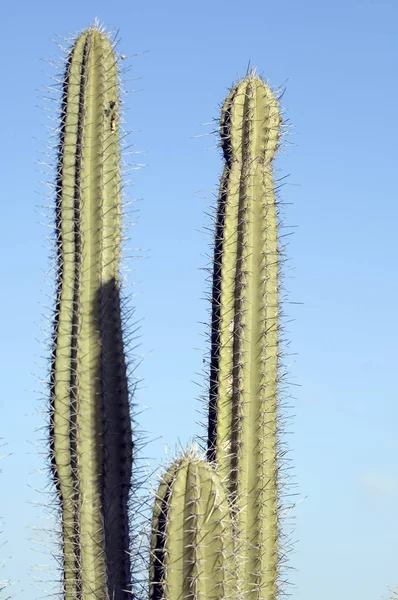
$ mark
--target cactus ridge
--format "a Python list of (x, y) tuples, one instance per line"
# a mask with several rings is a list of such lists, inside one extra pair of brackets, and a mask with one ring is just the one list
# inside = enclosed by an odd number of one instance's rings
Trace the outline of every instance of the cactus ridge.
[(156, 498), (152, 526), (150, 579), (150, 600), (168, 599), (215, 600), (236, 597), (232, 526), (230, 511), (225, 490), (219, 476), (211, 465), (198, 457), (194, 452), (188, 451), (184, 457), (175, 461), (162, 478)]
[(53, 325), (53, 344), (50, 380), (50, 456), (53, 475), (61, 506), (63, 539), (64, 597), (70, 600), (80, 598), (125, 598), (131, 583), (129, 519), (128, 510), (132, 465), (132, 433), (126, 360), (122, 333), (119, 271), (121, 232), (121, 192), (118, 73), (115, 54), (108, 36), (95, 25), (79, 35), (70, 52), (66, 64), (62, 96), (60, 137), (56, 185), (56, 215), (57, 279), (56, 306)]
[(278, 547), (277, 425), (278, 382), (279, 280), (277, 216), (272, 168), (272, 161), (279, 142), (280, 116), (276, 99), (268, 86), (254, 71), (232, 88), (222, 108), (220, 124), (221, 147), (224, 155), (225, 167), (221, 180), (216, 223), (212, 300), (209, 415), (208, 426), (208, 459), (216, 464), (222, 478), (227, 480), (234, 520), (241, 592), (243, 596), (271, 600), (277, 592)]

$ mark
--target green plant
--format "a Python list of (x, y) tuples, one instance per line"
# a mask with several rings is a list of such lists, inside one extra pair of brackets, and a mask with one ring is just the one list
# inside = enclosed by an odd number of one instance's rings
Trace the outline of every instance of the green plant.
[(253, 71), (232, 88), (222, 108), (220, 127), (221, 143), (226, 165), (221, 181), (216, 222), (212, 299), (211, 358), (208, 440), (208, 458), (215, 463), (228, 488), (236, 535), (240, 592), (246, 597), (270, 600), (276, 596), (278, 568), (278, 515), (277, 454), (279, 266), (278, 255), (277, 214), (272, 169), (272, 162), (279, 140), (281, 119), (276, 99), (267, 84)]
[(219, 475), (210, 464), (200, 459), (192, 451), (181, 459), (175, 461), (162, 478), (155, 503), (152, 526), (150, 580), (150, 600), (178, 600), (182, 598), (217, 600), (232, 598), (235, 586), (234, 553), (231, 517), (226, 494)]
[[(221, 142), (225, 163), (219, 194), (215, 236), (213, 270), (211, 346), (207, 465), (189, 456), (171, 467), (160, 484), (152, 527), (152, 557), (151, 576), (155, 583), (151, 600), (209, 597), (209, 592), (201, 583), (207, 576), (197, 557), (211, 561), (214, 551), (212, 544), (220, 539), (215, 532), (203, 546), (192, 533), (192, 497), (207, 499), (204, 487), (189, 480), (187, 471), (200, 467), (204, 473), (217, 473), (218, 500), (211, 505), (223, 506), (223, 497), (228, 499), (227, 505), (233, 548), (228, 589), (223, 590), (221, 597), (273, 600), (278, 592), (279, 535), (278, 520), (278, 462), (277, 439), (278, 411), (278, 352), (279, 280), (277, 214), (271, 163), (278, 145), (281, 118), (274, 95), (262, 79), (252, 72), (231, 89), (222, 109), (220, 125)], [(197, 588), (190, 584), (189, 568), (200, 574), (194, 581)], [(210, 572), (207, 577), (212, 593), (214, 575)], [(206, 509), (201, 509), (200, 518), (206, 520)], [(224, 543), (230, 543), (224, 526)], [(195, 533), (203, 529), (194, 526)], [(178, 494), (173, 488), (184, 490)], [(185, 570), (186, 578), (180, 576)]]
[[(225, 163), (218, 203), (214, 252), (209, 415), (207, 461), (191, 450), (174, 462), (161, 480), (152, 517), (149, 600), (275, 600), (279, 560), (277, 427), (278, 423), (278, 358), (279, 282), (277, 218), (271, 165), (279, 138), (280, 115), (273, 93), (253, 71), (231, 89), (222, 109), (220, 131)], [(132, 476), (133, 448), (128, 385), (120, 307), (121, 186), (118, 71), (116, 55), (108, 36), (95, 24), (77, 37), (68, 55), (63, 82), (56, 187), (55, 225), (56, 229), (57, 274), (50, 377), (50, 455), (52, 472), (59, 501), (62, 529), (63, 597), (67, 600), (123, 600), (133, 592), (130, 558), (129, 503)]]
[(57, 293), (54, 323), (51, 374), (50, 440), (52, 469), (61, 507), (63, 542), (64, 594), (66, 600), (111, 598), (115, 600), (126, 597), (131, 583), (129, 548), (128, 503), (132, 464), (132, 439), (126, 369), (120, 313), (119, 282), (119, 265), (121, 230), (121, 191), (119, 123), (119, 96), (117, 60), (108, 36), (95, 25), (79, 35), (68, 56), (63, 84), (56, 193)]

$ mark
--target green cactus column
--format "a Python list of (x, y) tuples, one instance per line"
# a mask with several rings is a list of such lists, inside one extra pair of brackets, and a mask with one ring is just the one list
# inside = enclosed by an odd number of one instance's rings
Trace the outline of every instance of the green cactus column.
[(166, 473), (160, 484), (155, 504), (152, 525), (150, 577), (150, 600), (227, 600), (236, 597), (236, 587), (231, 516), (226, 494), (218, 474), (213, 467), (189, 452), (185, 457), (175, 462)]
[(269, 600), (275, 598), (277, 590), (278, 543), (277, 435), (278, 325), (278, 256), (277, 215), (272, 174), (272, 161), (278, 145), (280, 120), (277, 103), (269, 87), (254, 72), (233, 86), (224, 104), (221, 117), (221, 143), (226, 165), (221, 181), (216, 224), (212, 305), (210, 408), (208, 435), (208, 458), (217, 463), (220, 474), (228, 483), (236, 527), (236, 541), (240, 563), (238, 570), (242, 597)]
[(132, 468), (132, 440), (126, 370), (121, 327), (119, 290), (119, 265), (121, 230), (121, 195), (118, 74), (116, 58), (108, 36), (94, 25), (78, 37), (68, 56), (63, 85), (56, 193), (57, 294), (54, 323), (51, 375), (50, 436), (52, 469), (61, 505), (63, 540), (64, 596), (67, 600), (115, 600), (127, 597), (130, 584), (129, 537), (127, 508)]

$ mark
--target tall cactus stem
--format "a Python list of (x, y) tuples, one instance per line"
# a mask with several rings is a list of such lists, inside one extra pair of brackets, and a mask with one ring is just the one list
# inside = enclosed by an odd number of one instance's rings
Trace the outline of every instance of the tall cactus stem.
[(277, 592), (278, 548), (277, 427), (278, 341), (278, 250), (277, 217), (272, 170), (272, 163), (279, 139), (280, 116), (276, 99), (270, 89), (256, 73), (252, 72), (232, 88), (222, 108), (220, 128), (225, 167), (221, 182), (216, 223), (212, 306), (210, 406), (208, 432), (208, 458), (217, 463), (220, 474), (227, 482), (233, 509), (239, 560), (239, 579), (243, 598), (273, 600)]
[(121, 229), (121, 195), (118, 74), (117, 61), (110, 38), (95, 24), (78, 37), (68, 56), (63, 84), (56, 192), (57, 293), (54, 323), (51, 373), (50, 432), (51, 465), (61, 506), (63, 540), (64, 596), (65, 600), (119, 600), (127, 596), (130, 583), (128, 503), (132, 464), (132, 438), (125, 359), (121, 326), (119, 288), (119, 268)]

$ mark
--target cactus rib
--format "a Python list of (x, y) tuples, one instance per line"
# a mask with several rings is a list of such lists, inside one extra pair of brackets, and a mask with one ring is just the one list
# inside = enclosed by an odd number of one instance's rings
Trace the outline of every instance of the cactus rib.
[(213, 282), (210, 381), (210, 404), (208, 430), (208, 458), (217, 463), (220, 474), (228, 483), (234, 516), (238, 554), (240, 558), (239, 573), (241, 592), (244, 597), (268, 600), (275, 598), (277, 585), (278, 550), (277, 429), (278, 333), (278, 254), (277, 215), (272, 174), (272, 161), (278, 145), (280, 120), (277, 103), (270, 89), (256, 73), (252, 72), (233, 87), (223, 106), (220, 127), (222, 148), (226, 164), (221, 182), (216, 223)]
[(106, 34), (95, 25), (78, 36), (68, 56), (63, 86), (56, 192), (57, 294), (54, 324), (50, 390), (50, 445), (52, 470), (61, 506), (63, 542), (64, 596), (67, 600), (124, 598), (131, 579), (129, 557), (128, 501), (132, 464), (132, 439), (126, 369), (120, 318), (119, 271), (121, 228), (120, 149), (118, 116), (119, 102), (117, 62), (111, 42)]

